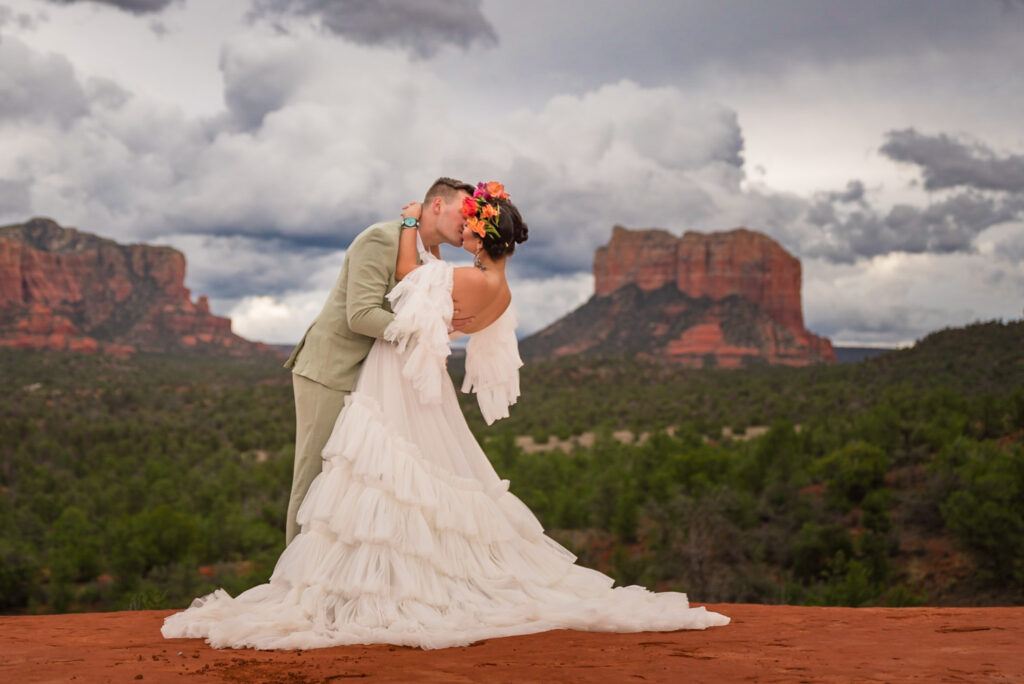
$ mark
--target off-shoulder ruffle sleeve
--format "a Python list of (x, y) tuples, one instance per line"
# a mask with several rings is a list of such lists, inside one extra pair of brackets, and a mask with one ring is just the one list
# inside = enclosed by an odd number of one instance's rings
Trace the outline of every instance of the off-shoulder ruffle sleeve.
[(405, 355), (402, 370), (403, 376), (410, 381), (423, 403), (438, 403), (441, 399), (442, 382), (447, 373), (445, 363), (450, 352), (448, 333), (453, 313), (452, 292), (452, 265), (436, 259), (424, 257), (425, 263), (411, 272), (387, 295), (396, 316), (384, 331), (384, 339), (397, 344), (399, 352)]
[(519, 317), (511, 303), (504, 313), (493, 323), (486, 328), (471, 335), (466, 350), (466, 372), (462, 392), (476, 392), (481, 412), (488, 425), (492, 424), (495, 420), (509, 416), (508, 408), (517, 401), (520, 392), (519, 369), (523, 364), (518, 351), (518, 343), (515, 332)]

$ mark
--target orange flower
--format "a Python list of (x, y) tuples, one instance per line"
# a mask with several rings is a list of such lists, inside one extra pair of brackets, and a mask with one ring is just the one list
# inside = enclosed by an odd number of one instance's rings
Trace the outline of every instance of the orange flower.
[(483, 206), (481, 214), (481, 217), (485, 220), (498, 216), (499, 212), (497, 208), (493, 205), (488, 203)]
[(485, 222), (475, 216), (467, 218), (467, 225), (470, 229), (472, 231), (482, 238), (486, 237), (486, 227)]
[(504, 199), (508, 198), (508, 194), (505, 191), (503, 184), (496, 181), (489, 181), (486, 186), (487, 192), (492, 198), (499, 199)]

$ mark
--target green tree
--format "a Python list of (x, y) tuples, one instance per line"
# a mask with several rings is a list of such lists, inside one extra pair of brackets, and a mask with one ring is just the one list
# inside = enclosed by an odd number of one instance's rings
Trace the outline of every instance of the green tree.
[(889, 458), (887, 453), (879, 447), (862, 442), (856, 442), (847, 445), (831, 453), (819, 461), (818, 469), (824, 475), (830, 494), (836, 497), (837, 502), (858, 504), (868, 493), (882, 484), (883, 478), (889, 467)]

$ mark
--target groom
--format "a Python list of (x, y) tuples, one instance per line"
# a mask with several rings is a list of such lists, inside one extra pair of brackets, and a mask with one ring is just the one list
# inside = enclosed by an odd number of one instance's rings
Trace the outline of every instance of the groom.
[[(286, 544), (300, 532), (296, 520), (298, 510), (311, 484), (322, 468), (321, 452), (331, 434), (336, 420), (357, 379), (361, 366), (375, 339), (383, 337), (384, 331), (394, 317), (385, 295), (397, 285), (395, 274), (400, 231), (406, 225), (399, 219), (372, 225), (356, 236), (347, 250), (340, 274), (324, 306), (284, 365), (292, 370), (296, 412), (296, 442), (292, 485), (287, 514)], [(461, 246), (463, 218), (461, 213), (463, 198), (472, 195), (473, 186), (450, 178), (438, 178), (425, 194), (419, 230), (423, 246), (433, 252), (441, 242)]]

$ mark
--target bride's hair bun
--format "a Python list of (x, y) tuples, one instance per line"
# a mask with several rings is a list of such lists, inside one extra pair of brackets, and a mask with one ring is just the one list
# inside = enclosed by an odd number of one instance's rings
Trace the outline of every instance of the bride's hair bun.
[(517, 208), (507, 199), (495, 199), (490, 201), (500, 209), (497, 221), (498, 236), (488, 233), (483, 239), (483, 249), (494, 259), (513, 254), (516, 245), (525, 242), (528, 238), (528, 226), (523, 220)]
[(526, 241), (527, 242), (529, 230), (527, 224), (520, 219), (520, 221), (514, 232), (514, 240), (518, 245)]

